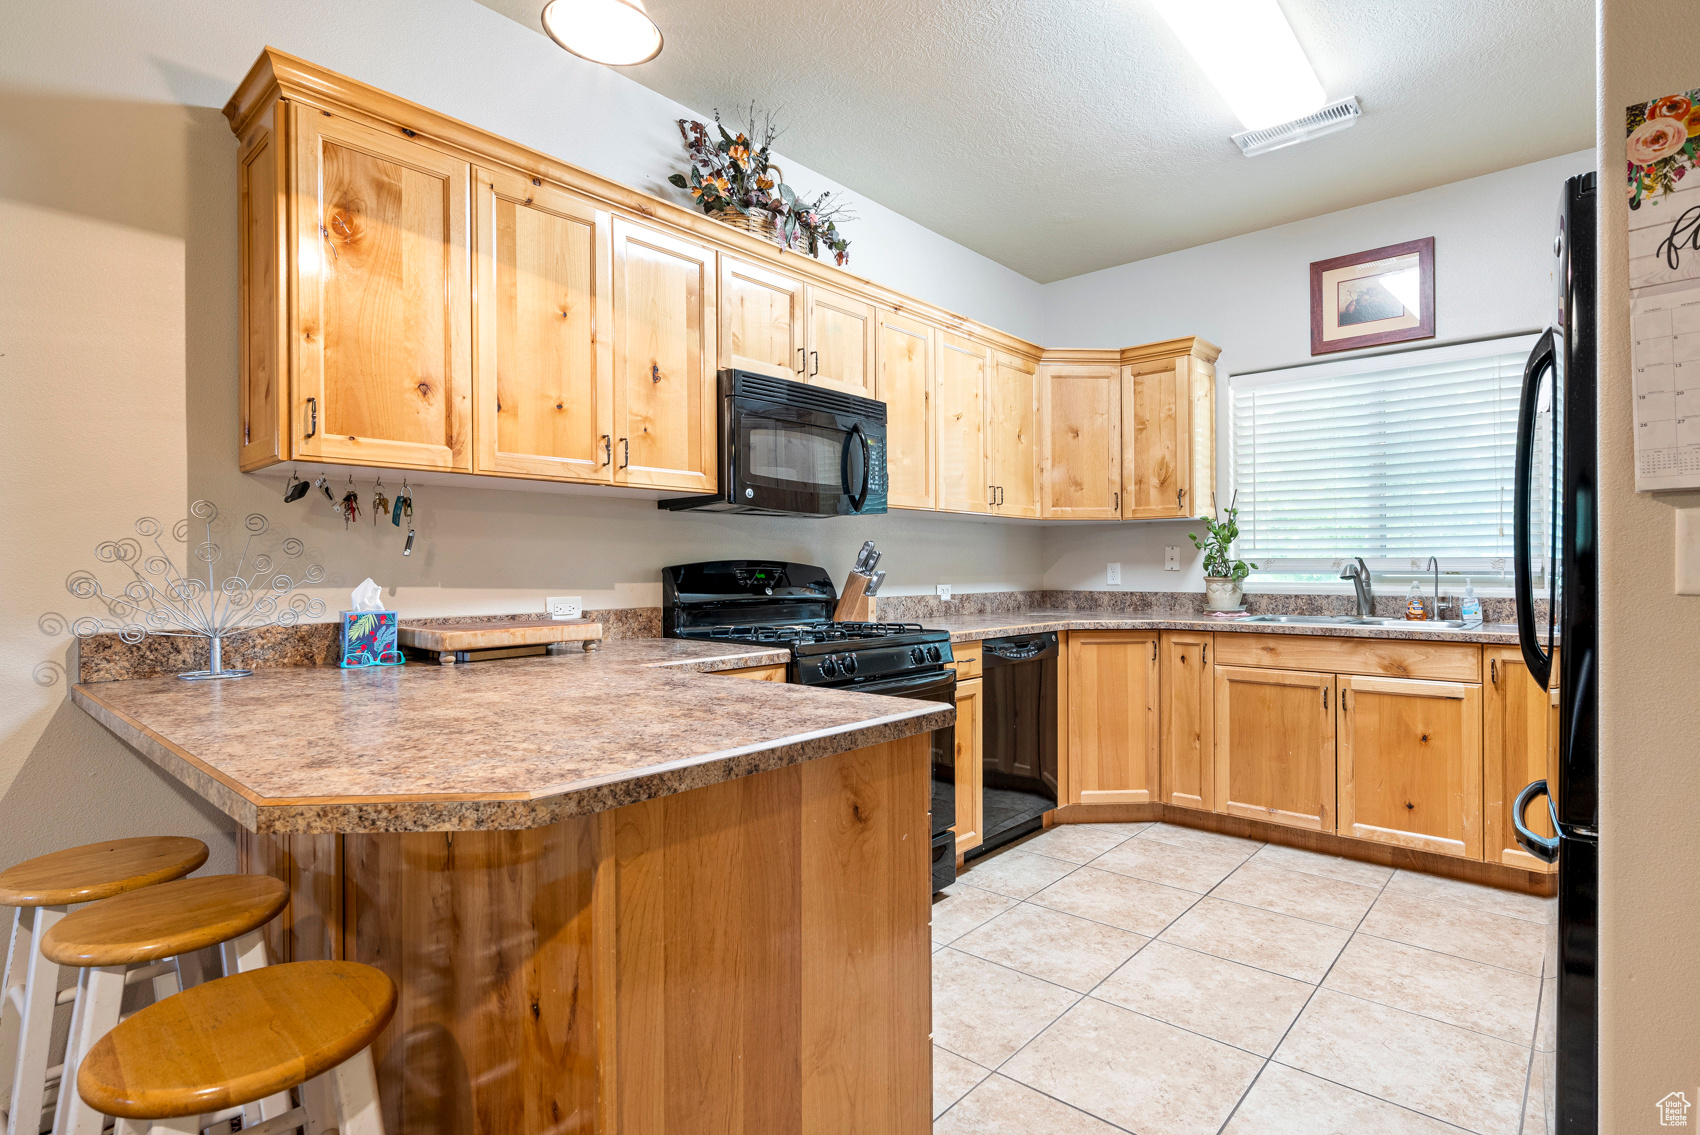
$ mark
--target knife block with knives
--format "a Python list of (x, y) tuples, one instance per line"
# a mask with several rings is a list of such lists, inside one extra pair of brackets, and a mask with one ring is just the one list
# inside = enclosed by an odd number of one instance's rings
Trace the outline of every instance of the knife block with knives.
[(839, 622), (870, 622), (875, 620), (875, 597), (887, 573), (874, 570), (882, 554), (875, 550), (874, 541), (866, 541), (858, 555), (840, 593), (833, 619)]

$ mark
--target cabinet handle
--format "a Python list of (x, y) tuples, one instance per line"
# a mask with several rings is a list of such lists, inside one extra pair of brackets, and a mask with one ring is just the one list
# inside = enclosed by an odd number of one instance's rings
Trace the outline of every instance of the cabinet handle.
[(658, 364), (652, 363), (652, 383), (658, 384), (663, 379), (659, 371)]
[(1490, 678), (1493, 685), (1498, 686), (1497, 667), (1497, 659), (1490, 659)]
[(1114, 496), (1112, 511), (1119, 515), (1120, 510), (1119, 497), (1119, 490), (1113, 492), (1113, 498)]
[(612, 440), (610, 435), (601, 435), (601, 440), (605, 451), (604, 460), (602, 463), (605, 467), (612, 464), (611, 450)]
[(799, 364), (796, 370), (799, 375), (802, 375), (806, 369), (806, 353), (805, 348), (800, 347), (796, 349), (799, 356)]
[(997, 488), (997, 505), (1000, 507), (1004, 505), (1005, 499), (1004, 487), (1000, 485)]
[(1181, 488), (1177, 490), (1177, 509), (1184, 509), (1184, 501), (1185, 489)]
[(809, 354), (813, 361), (812, 368), (809, 373), (809, 377), (818, 376), (819, 372), (818, 351), (810, 351)]
[(1155, 663), (1158, 659), (1158, 644), (1156, 640), (1153, 640), (1151, 644), (1152, 648), (1152, 652), (1151, 661)]
[(625, 468), (629, 467), (629, 438), (620, 438), (623, 449), (623, 458), (620, 468)]
[(310, 413), (310, 426), (304, 438), (311, 438), (316, 435), (318, 422), (317, 405), (316, 397), (309, 397), (306, 399)]

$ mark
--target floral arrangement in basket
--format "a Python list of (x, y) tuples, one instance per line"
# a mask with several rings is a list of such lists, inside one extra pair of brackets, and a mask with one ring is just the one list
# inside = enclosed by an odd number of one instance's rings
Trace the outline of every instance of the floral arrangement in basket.
[(1700, 88), (1677, 95), (1670, 95), (1627, 108), (1628, 189), (1631, 209), (1637, 209), (1645, 198), (1672, 193), (1680, 180), (1700, 162)]
[(770, 160), (772, 144), (780, 133), (767, 113), (758, 129), (753, 103), (747, 128), (734, 135), (723, 124), (717, 109), (713, 126), (687, 119), (677, 120), (690, 164), (689, 175), (674, 173), (667, 180), (676, 187), (687, 190), (704, 213), (792, 249), (817, 257), (823, 247), (831, 249), (837, 265), (847, 264), (849, 241), (838, 232), (838, 222), (854, 220), (845, 204), (826, 191), (808, 201), (783, 182), (782, 170)]

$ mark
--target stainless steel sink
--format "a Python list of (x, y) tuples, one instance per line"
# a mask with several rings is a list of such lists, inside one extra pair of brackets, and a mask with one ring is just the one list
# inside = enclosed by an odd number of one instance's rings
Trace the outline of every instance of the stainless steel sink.
[(1299, 625), (1332, 626), (1389, 626), (1408, 625), (1414, 629), (1451, 630), (1463, 629), (1466, 625), (1462, 620), (1439, 620), (1413, 621), (1395, 617), (1368, 617), (1337, 615), (1256, 615), (1245, 618), (1242, 622)]

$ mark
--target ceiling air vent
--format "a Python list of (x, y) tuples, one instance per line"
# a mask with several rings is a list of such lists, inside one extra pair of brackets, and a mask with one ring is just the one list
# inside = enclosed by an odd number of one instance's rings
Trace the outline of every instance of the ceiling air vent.
[(1252, 130), (1233, 135), (1233, 140), (1247, 157), (1255, 156), (1351, 127), (1362, 113), (1356, 96), (1348, 96), (1301, 118), (1275, 126)]

